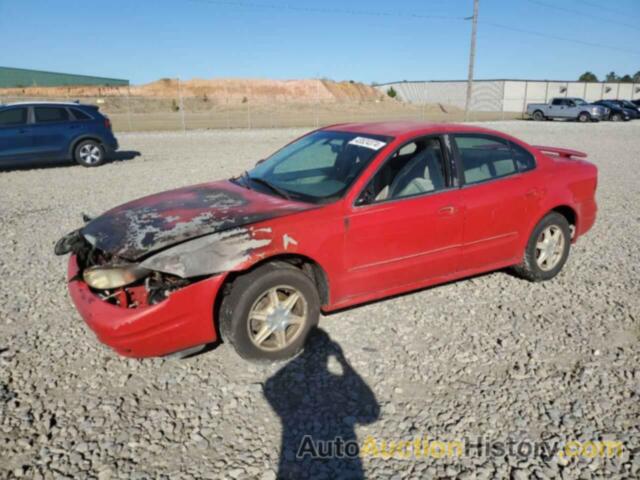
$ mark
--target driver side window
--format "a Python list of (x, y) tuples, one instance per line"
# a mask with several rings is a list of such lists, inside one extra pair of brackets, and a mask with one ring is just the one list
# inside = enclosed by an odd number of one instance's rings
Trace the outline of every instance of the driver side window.
[(441, 190), (447, 187), (443, 147), (439, 137), (428, 137), (415, 140), (404, 145), (394, 152), (371, 180), (360, 196), (356, 204), (362, 205), (416, 196)]

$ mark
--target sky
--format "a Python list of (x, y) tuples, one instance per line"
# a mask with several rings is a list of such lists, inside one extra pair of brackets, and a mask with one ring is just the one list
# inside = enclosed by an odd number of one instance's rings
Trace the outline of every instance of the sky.
[[(0, 0), (0, 65), (129, 79), (135, 85), (163, 78), (190, 78), (241, 77), (282, 79), (323, 78), (380, 83), (401, 80), (427, 80), (466, 79), (467, 74), (471, 26), (473, 0), (245, 0)], [(631, 75), (640, 70), (640, 0), (480, 0), (475, 75), (477, 79), (503, 78), (572, 80), (588, 69), (601, 79), (610, 71)]]

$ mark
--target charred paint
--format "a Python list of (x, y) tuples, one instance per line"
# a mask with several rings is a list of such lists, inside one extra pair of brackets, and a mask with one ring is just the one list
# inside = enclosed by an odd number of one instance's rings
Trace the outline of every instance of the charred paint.
[[(280, 216), (312, 208), (311, 205), (290, 201), (252, 191), (227, 181), (222, 181), (178, 189), (142, 198), (115, 208), (88, 223), (81, 231), (82, 235), (96, 248), (129, 260), (136, 260), (153, 252), (196, 238), (233, 229)], [(203, 245), (211, 242), (203, 239)]]
[(172, 274), (184, 278), (195, 277), (233, 270), (244, 263), (250, 260), (253, 255), (260, 256), (260, 251), (271, 245), (272, 239), (266, 229), (235, 228), (191, 240), (165, 250), (143, 261), (141, 266), (148, 269)]

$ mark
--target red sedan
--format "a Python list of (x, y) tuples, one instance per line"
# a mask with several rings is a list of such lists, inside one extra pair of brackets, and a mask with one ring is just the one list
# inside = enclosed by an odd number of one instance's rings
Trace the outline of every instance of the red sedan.
[(596, 214), (597, 169), (579, 152), (560, 148), (532, 146), (502, 133), (468, 125), (387, 122), (334, 125), (302, 136), (237, 178), (182, 188), (142, 198), (110, 210), (57, 242), (56, 254), (71, 253), (68, 272), (70, 294), (80, 314), (103, 342), (125, 356), (144, 357), (187, 351), (223, 338), (244, 358), (275, 360), (289, 357), (299, 352), (321, 313), (509, 266), (530, 281), (548, 280), (557, 275), (567, 260), (571, 244), (592, 227)]

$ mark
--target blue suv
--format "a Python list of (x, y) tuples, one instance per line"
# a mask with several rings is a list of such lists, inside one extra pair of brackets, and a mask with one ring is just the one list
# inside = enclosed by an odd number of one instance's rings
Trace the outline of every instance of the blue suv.
[(109, 119), (98, 111), (98, 107), (76, 103), (40, 103), (34, 102), (0, 105), (0, 167), (21, 166), (31, 162), (60, 161), (74, 160), (85, 167), (92, 167), (100, 165), (118, 149), (118, 143), (113, 134)]

